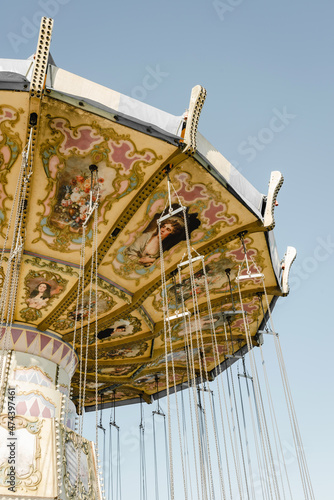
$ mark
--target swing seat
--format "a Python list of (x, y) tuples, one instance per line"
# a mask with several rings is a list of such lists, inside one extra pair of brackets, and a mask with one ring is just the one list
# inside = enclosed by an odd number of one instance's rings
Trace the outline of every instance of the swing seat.
[(264, 278), (264, 275), (261, 273), (250, 273), (248, 274), (239, 276), (235, 278), (237, 282), (238, 281), (243, 281), (247, 280), (252, 279)]
[(234, 310), (236, 311), (231, 310), (229, 311), (223, 311), (222, 314), (224, 318), (227, 318), (233, 316), (239, 315), (243, 313), (243, 311), (241, 310)]
[(195, 257), (190, 260), (183, 261), (178, 264), (178, 268), (182, 267), (183, 266), (189, 265), (190, 262), (193, 263), (199, 260), (203, 260), (203, 256), (200, 255)]
[(278, 333), (277, 332), (269, 331), (262, 330), (258, 330), (258, 332), (256, 333), (263, 334), (267, 334), (271, 335), (278, 336)]
[(181, 318), (186, 316), (190, 316), (191, 313), (188, 311), (184, 312), (180, 312), (180, 314), (177, 310), (174, 315), (166, 317), (166, 321), (170, 321), (172, 320)]

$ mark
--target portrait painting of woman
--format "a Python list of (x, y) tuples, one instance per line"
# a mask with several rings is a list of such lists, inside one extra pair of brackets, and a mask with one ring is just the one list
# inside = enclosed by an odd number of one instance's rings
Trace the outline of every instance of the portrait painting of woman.
[(30, 308), (39, 309), (46, 306), (51, 296), (51, 284), (44, 282), (40, 282), (31, 292), (29, 297), (26, 301)]
[(25, 277), (24, 279), (25, 287), (25, 295), (22, 304), (26, 304), (26, 307), (20, 310), (21, 317), (26, 321), (35, 321), (43, 316), (43, 312), (42, 310), (50, 306), (57, 297), (63, 292), (67, 285), (68, 281), (59, 274), (54, 272), (44, 270), (42, 271), (38, 271), (31, 269)]
[[(160, 257), (159, 238), (159, 229), (157, 221), (161, 214), (156, 214), (152, 220), (146, 228), (124, 252), (129, 259), (137, 262), (144, 267), (149, 267)], [(181, 241), (185, 239), (185, 227), (184, 214), (181, 212), (176, 215), (170, 217), (164, 220), (160, 226), (160, 232), (163, 252), (171, 248)], [(188, 219), (189, 233), (200, 226), (200, 222), (197, 217), (198, 214), (188, 214), (186, 210), (186, 216)], [(174, 210), (180, 207), (176, 204), (172, 209)]]

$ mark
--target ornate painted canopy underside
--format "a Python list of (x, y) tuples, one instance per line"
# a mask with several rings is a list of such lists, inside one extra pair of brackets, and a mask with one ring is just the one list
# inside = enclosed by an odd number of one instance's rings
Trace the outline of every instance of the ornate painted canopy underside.
[[(6, 248), (1, 280), (6, 270), (11, 240), (5, 241), (23, 150), (27, 140), (29, 117), (34, 110), (39, 118), (33, 136), (33, 167), (26, 210), (24, 248), (15, 313), (14, 323), (52, 333), (71, 344), (76, 319), (88, 323), (89, 308), (98, 304), (98, 327), (101, 338), (98, 345), (98, 386), (106, 406), (114, 397), (119, 402), (134, 401), (141, 395), (148, 402), (157, 392), (156, 376), (158, 376), (158, 392), (163, 392), (171, 381), (166, 381), (165, 368), (160, 259), (156, 252), (150, 253), (151, 262), (142, 260), (156, 228), (156, 221), (164, 209), (167, 199), (166, 165), (171, 165), (170, 178), (179, 199), (187, 210), (192, 247), (204, 257), (221, 363), (229, 363), (232, 352), (245, 351), (246, 342), (242, 316), (235, 315), (231, 320), (232, 334), (226, 343), (223, 311), (231, 311), (232, 305), (226, 270), (231, 269), (232, 291), (239, 310), (235, 278), (245, 256), (239, 236), (243, 231), (249, 256), (264, 275), (270, 303), (288, 292), (282, 283), (280, 264), (271, 230), (274, 225), (272, 211), (282, 178), (274, 179), (267, 197), (261, 196), (199, 133), (193, 145), (181, 138), (179, 130), (164, 130), (151, 122), (107, 108), (81, 94), (73, 97), (73, 89), (65, 93), (48, 84), (38, 99), (23, 88), (12, 90), (9, 84), (0, 92), (0, 246)], [(99, 247), (98, 288), (90, 303), (88, 292), (82, 307), (76, 312), (76, 304), (82, 229), (86, 217), (89, 197), (91, 164), (97, 165), (100, 194), (98, 231)], [(258, 344), (258, 332), (263, 322), (263, 311), (258, 293), (263, 291), (261, 280), (250, 280), (241, 284), (247, 318), (254, 345)], [(171, 275), (187, 250), (183, 231), (168, 237), (164, 246), (164, 260), (172, 304), (176, 292)], [(209, 370), (213, 377), (215, 368), (202, 268), (195, 268), (195, 279), (202, 317), (202, 330), (207, 342), (204, 347)], [(187, 379), (182, 320), (175, 320), (171, 326), (177, 384)], [(95, 386), (94, 363), (95, 343), (93, 335), (89, 340), (86, 406), (95, 405)], [(183, 284), (186, 303), (191, 310), (191, 291), (188, 277), (185, 272)], [(92, 232), (89, 224), (86, 253), (87, 277), (91, 255)], [(194, 339), (194, 355), (199, 367), (199, 349)], [(73, 382), (75, 400), (79, 377), (76, 371)], [(49, 65), (48, 74), (56, 69)]]

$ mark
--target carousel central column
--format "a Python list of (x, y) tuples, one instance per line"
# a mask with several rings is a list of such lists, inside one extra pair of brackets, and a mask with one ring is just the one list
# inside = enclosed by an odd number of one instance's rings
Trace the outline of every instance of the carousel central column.
[[(14, 324), (7, 334), (9, 339), (9, 350), (3, 368), (4, 372), (2, 388), (3, 406), (0, 417), (0, 499), (26, 498), (55, 499), (97, 499), (102, 498), (99, 485), (94, 447), (92, 443), (80, 437), (76, 432), (76, 407), (69, 398), (69, 390), (71, 377), (77, 365), (77, 357), (71, 345), (65, 342), (56, 334), (49, 332), (41, 332), (37, 329), (20, 324)], [(80, 467), (78, 467), (78, 450), (80, 450)]]

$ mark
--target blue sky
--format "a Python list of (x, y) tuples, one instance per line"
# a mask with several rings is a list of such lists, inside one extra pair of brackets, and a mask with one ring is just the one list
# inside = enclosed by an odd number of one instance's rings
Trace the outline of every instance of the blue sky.
[[(333, 27), (334, 5), (331, 1), (287, 0), (274, 1), (258, 0), (183, 0), (163, 2), (159, 0), (88, 1), (84, 0), (17, 0), (3, 5), (0, 21), (1, 57), (24, 59), (34, 53), (38, 37), (37, 20), (44, 14), (55, 20), (51, 52), (58, 66), (125, 94), (137, 97), (147, 72), (153, 69), (160, 74), (156, 88), (142, 92), (142, 98), (149, 104), (180, 116), (187, 107), (192, 86), (200, 83), (207, 89), (208, 95), (200, 120), (199, 130), (261, 191), (266, 193), (271, 170), (281, 170), (286, 179), (278, 198), (275, 234), (280, 255), (284, 254), (287, 245), (296, 246), (298, 254), (291, 276), (292, 291), (289, 297), (280, 300), (274, 315), (276, 328), (280, 335), (307, 455), (316, 498), (326, 500), (333, 499), (333, 407), (332, 370), (333, 328), (331, 318), (333, 296), (334, 234), (332, 221), (333, 157)], [(125, 409), (122, 419), (129, 427), (138, 425), (139, 412), (132, 407)], [(271, 129), (272, 119), (278, 113), (283, 114), (285, 122), (279, 131)], [(265, 339), (269, 360), (271, 355), (270, 339)]]

